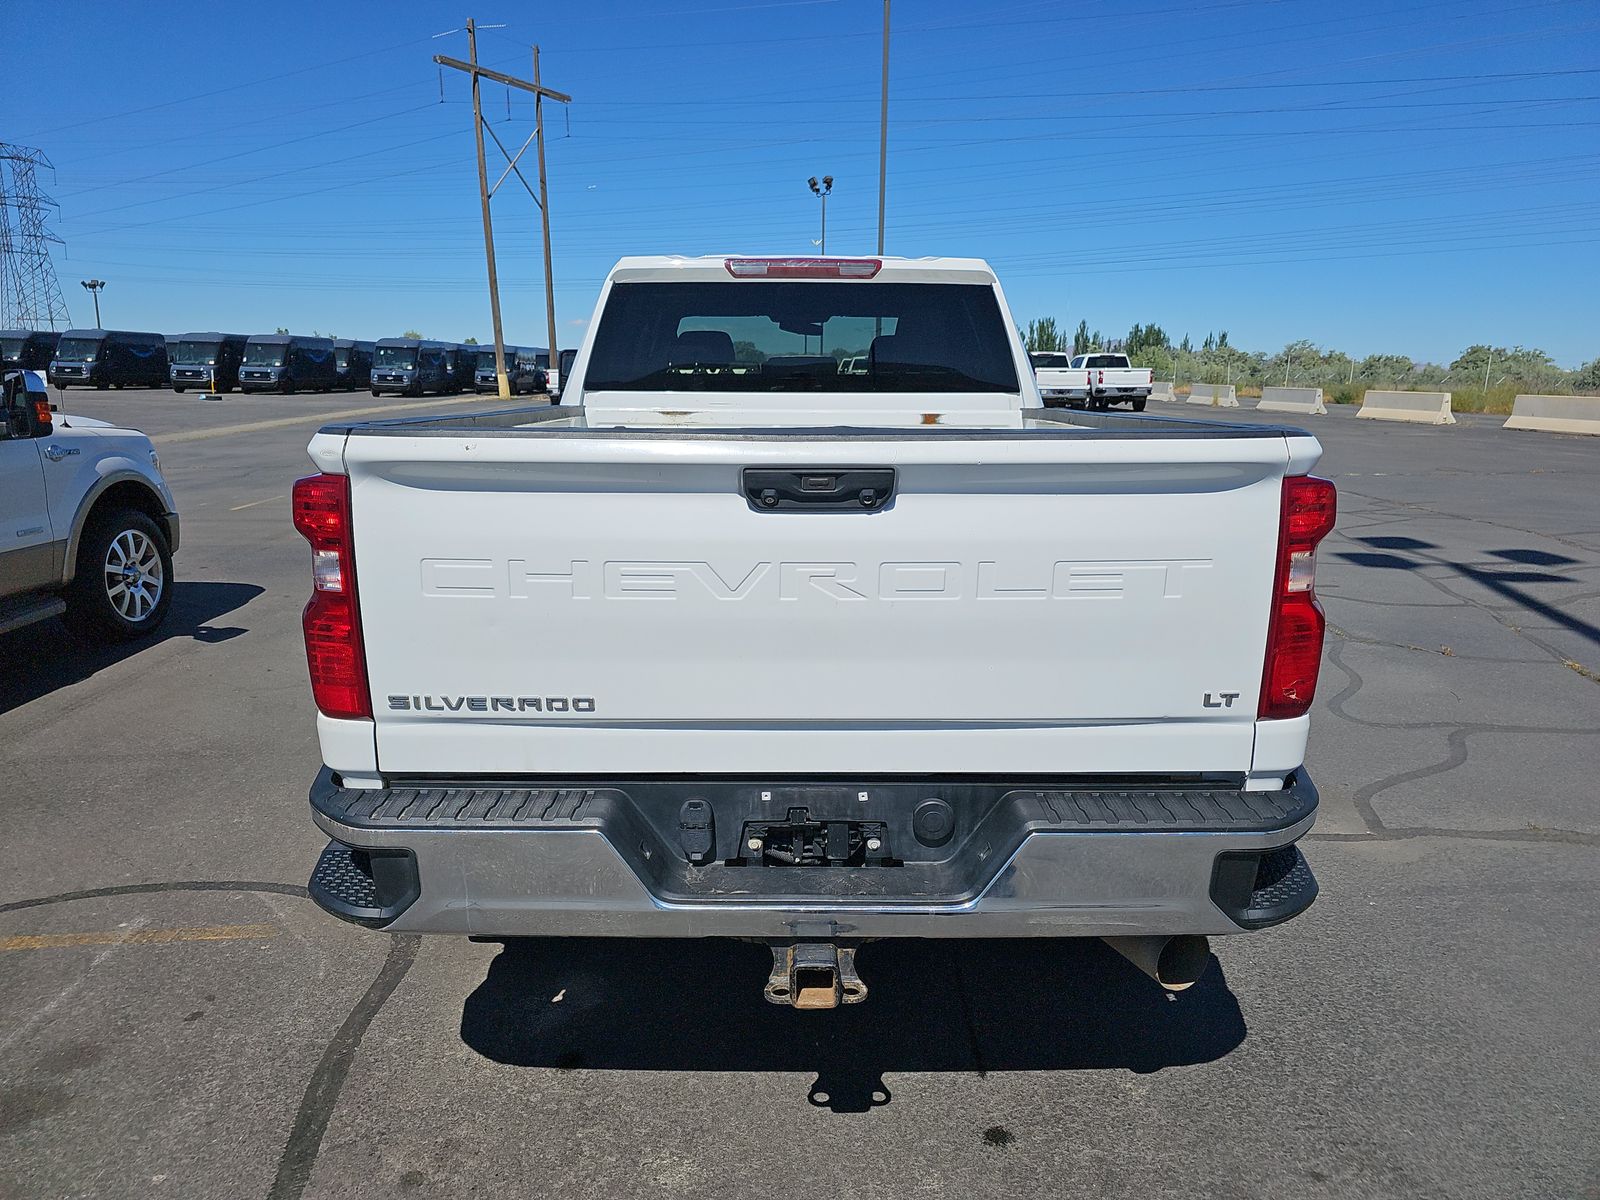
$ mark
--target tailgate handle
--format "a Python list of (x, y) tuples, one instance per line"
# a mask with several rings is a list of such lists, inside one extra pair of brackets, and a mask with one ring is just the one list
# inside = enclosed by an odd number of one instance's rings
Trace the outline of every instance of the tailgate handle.
[(759, 512), (798, 511), (876, 511), (885, 507), (894, 495), (896, 476), (895, 468), (858, 468), (807, 467), (803, 468), (744, 468), (741, 484), (750, 507)]

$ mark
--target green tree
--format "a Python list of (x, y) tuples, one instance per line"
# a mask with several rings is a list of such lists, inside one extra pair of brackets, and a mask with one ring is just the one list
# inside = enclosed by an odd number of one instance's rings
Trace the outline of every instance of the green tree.
[(1369, 385), (1404, 381), (1416, 371), (1416, 365), (1408, 356), (1387, 354), (1368, 355), (1357, 365), (1357, 375)]
[(288, 328), (284, 327), (276, 327), (276, 333), (280, 335), (286, 335), (290, 332)]
[(735, 361), (739, 363), (746, 363), (759, 364), (767, 361), (768, 355), (752, 342), (743, 340), (734, 342)]
[(418, 330), (411, 329), (405, 331), (399, 336), (403, 338), (417, 340), (426, 340), (426, 336)]
[(1054, 317), (1040, 317), (1031, 320), (1023, 331), (1023, 340), (1028, 349), (1034, 351), (1059, 351), (1065, 349), (1065, 339)]
[(1323, 361), (1322, 351), (1309, 339), (1300, 339), (1286, 345), (1280, 352), (1265, 360), (1263, 365), (1267, 383), (1285, 384), (1298, 380), (1310, 382), (1320, 380)]
[(1600, 358), (1596, 358), (1578, 369), (1574, 376), (1573, 382), (1574, 386), (1584, 391), (1592, 392), (1600, 389)]
[(464, 339), (462, 344), (471, 345), (479, 345), (479, 340), (475, 337), (469, 337)]
[(1090, 335), (1086, 321), (1081, 319), (1073, 335), (1071, 353), (1077, 355), (1087, 352), (1091, 347)]
[(1486, 370), (1523, 382), (1564, 381), (1565, 375), (1546, 351), (1518, 346), (1509, 348), (1477, 344), (1467, 348), (1449, 365), (1452, 372), (1461, 372), (1464, 377), (1481, 379)]
[(1193, 353), (1193, 346), (1189, 335), (1186, 332), (1179, 346), (1180, 353), (1187, 355)]
[(1143, 325), (1135, 323), (1130, 330), (1124, 343), (1124, 350), (1131, 360), (1150, 351), (1166, 351), (1170, 346), (1170, 340), (1164, 330), (1155, 324)]

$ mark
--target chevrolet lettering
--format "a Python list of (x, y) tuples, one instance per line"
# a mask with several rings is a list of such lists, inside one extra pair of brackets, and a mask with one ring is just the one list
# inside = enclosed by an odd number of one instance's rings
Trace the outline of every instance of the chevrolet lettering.
[(1116, 600), (1128, 596), (1155, 599), (1180, 599), (1213, 564), (1207, 559), (1074, 561), (1045, 562), (1030, 569), (981, 559), (970, 566), (961, 562), (914, 561), (865, 563), (760, 561), (731, 569), (705, 562), (571, 560), (555, 564), (513, 560), (428, 558), (421, 561), (422, 595), (433, 598), (600, 599), (671, 599), (701, 597), (724, 601), (821, 599), (839, 601), (973, 598), (980, 600)]
[[(1318, 889), (1301, 841), (1314, 823), (1318, 798), (1304, 761), (1325, 625), (1314, 587), (1316, 547), (1335, 522), (1334, 486), (1311, 475), (1322, 447), (1299, 428), (1046, 405), (998, 279), (980, 259), (717, 256), (624, 258), (605, 281), (557, 404), (328, 424), (309, 444), (315, 473), (294, 485), (293, 519), (312, 549), (312, 595), (303, 624), (323, 764), (309, 791), (313, 819), (329, 838), (311, 877), (310, 896), (331, 914), (378, 930), (480, 937), (740, 938), (768, 946), (772, 966), (747, 982), (772, 1003), (821, 1010), (867, 998), (878, 938), (1100, 938), (1162, 986), (1181, 990), (1209, 968), (1211, 938), (1264, 929), (1304, 913)], [(421, 363), (428, 345), (389, 348)]]

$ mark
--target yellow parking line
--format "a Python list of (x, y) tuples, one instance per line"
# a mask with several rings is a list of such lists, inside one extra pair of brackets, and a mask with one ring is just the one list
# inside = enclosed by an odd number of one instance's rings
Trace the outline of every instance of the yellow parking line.
[(153, 945), (177, 942), (195, 942), (233, 940), (256, 940), (277, 936), (277, 926), (262, 924), (248, 925), (228, 925), (121, 931), (102, 931), (56, 934), (21, 935), (0, 938), (0, 951), (15, 951), (114, 945)]
[(285, 494), (280, 494), (274, 496), (255, 501), (249, 502), (232, 508), (228, 511), (235, 512), (242, 511), (256, 506), (285, 498)]

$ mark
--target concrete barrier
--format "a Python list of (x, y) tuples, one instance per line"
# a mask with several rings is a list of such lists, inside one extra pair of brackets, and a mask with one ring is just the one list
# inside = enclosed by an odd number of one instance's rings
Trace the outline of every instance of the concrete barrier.
[(1174, 386), (1172, 382), (1157, 381), (1152, 384), (1151, 400), (1171, 402), (1181, 399), (1174, 394)]
[(1515, 396), (1512, 414), (1503, 427), (1507, 429), (1600, 435), (1600, 396), (1565, 396), (1524, 394)]
[(1262, 411), (1316, 415), (1327, 415), (1321, 388), (1301, 387), (1265, 387), (1257, 408)]
[(1356, 416), (1362, 418), (1444, 425), (1452, 425), (1456, 422), (1451, 410), (1452, 393), (1444, 392), (1366, 390), (1362, 404)]
[(1234, 385), (1216, 385), (1195, 383), (1191, 385), (1191, 390), (1186, 402), (1193, 404), (1198, 404), (1215, 407), (1225, 407), (1230, 408), (1239, 407)]

